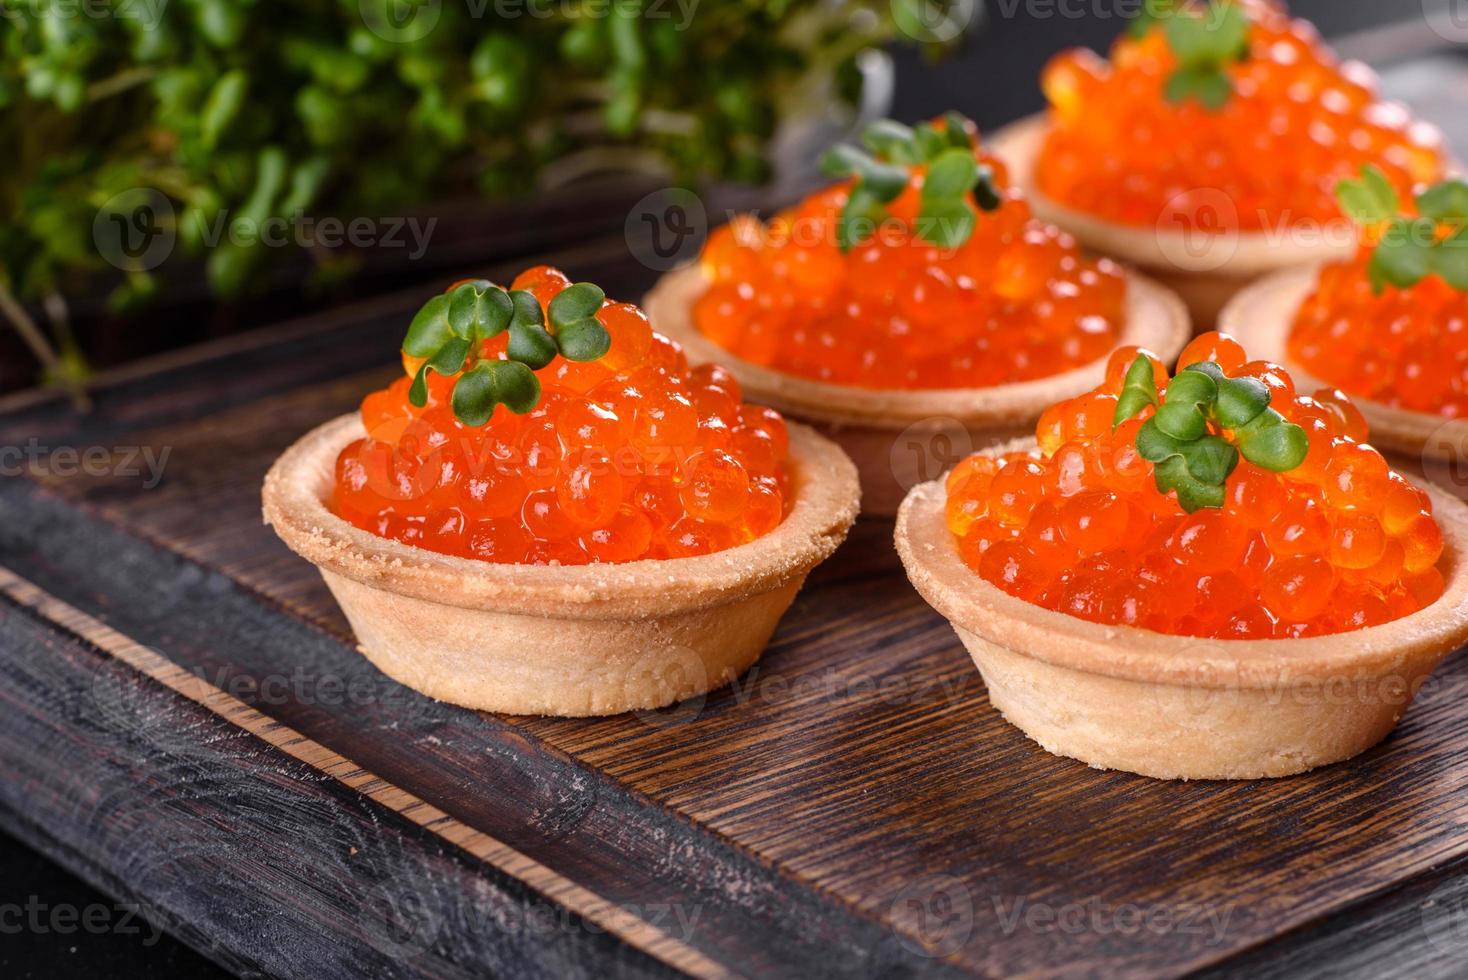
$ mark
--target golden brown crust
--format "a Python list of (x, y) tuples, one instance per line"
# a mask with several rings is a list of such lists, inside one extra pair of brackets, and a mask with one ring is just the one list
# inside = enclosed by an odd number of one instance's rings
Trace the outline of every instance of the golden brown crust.
[[(1165, 635), (1136, 628), (1092, 623), (1026, 602), (990, 584), (963, 562), (943, 517), (944, 491), (940, 482), (915, 487), (899, 511), (894, 540), (912, 583), (931, 605), (950, 620), (984, 674), (993, 699), (1009, 719), (1051, 751), (1097, 765), (1166, 778), (1243, 778), (1289, 774), (1349, 756), (1383, 738), (1409, 701), (1413, 686), (1468, 636), (1468, 507), (1452, 496), (1427, 484), (1446, 543), (1441, 564), (1447, 588), (1431, 607), (1390, 623), (1346, 634), (1294, 640), (1210, 640)], [(1345, 687), (1343, 703), (1332, 701), (1331, 692)], [(1028, 448), (1032, 441), (1006, 448)]]
[(430, 696), (477, 709), (519, 714), (598, 715), (657, 708), (725, 685), (756, 660), (810, 570), (838, 547), (858, 512), (859, 494), (855, 469), (840, 449), (802, 425), (789, 426), (796, 502), (784, 523), (760, 539), (723, 552), (690, 558), (566, 567), (491, 564), (427, 551), (364, 532), (332, 514), (323, 502), (330, 491), (337, 454), (366, 431), (353, 414), (327, 423), (296, 442), (273, 466), (263, 488), (264, 517), (291, 548), (318, 566), (357, 635), (363, 653), (388, 675)]
[(618, 615), (661, 615), (716, 604), (770, 590), (817, 565), (837, 548), (854, 518), (859, 498), (855, 469), (838, 447), (803, 426), (791, 425), (791, 456), (795, 472), (796, 501), (789, 516), (774, 531), (748, 544), (717, 553), (689, 558), (567, 567), (494, 564), (432, 552), (371, 534), (335, 516), (323, 503), (332, 486), (336, 456), (350, 442), (366, 435), (356, 414), (336, 419), (307, 434), (280, 457), (267, 475), (263, 495), (265, 519), (296, 553), (337, 575), (398, 593), (460, 607), (594, 619)]
[[(706, 338), (693, 322), (692, 307), (708, 286), (696, 264), (667, 273), (646, 297), (644, 308), (656, 328), (682, 345), (691, 363), (719, 363), (734, 373), (749, 398), (801, 419), (831, 424), (901, 431), (914, 423), (939, 418), (954, 419), (971, 427), (982, 428), (1033, 423), (1048, 406), (1094, 388), (1104, 377), (1105, 359), (1049, 377), (988, 387), (953, 389), (873, 389), (816, 381), (745, 361)], [(1147, 279), (1129, 273), (1125, 323), (1117, 346), (1134, 345), (1150, 348), (1167, 362), (1182, 350), (1191, 332), (1186, 310), (1174, 295)]]
[[(1260, 280), (1233, 298), (1220, 317), (1219, 328), (1234, 335), (1253, 357), (1275, 361), (1287, 367), (1301, 392), (1335, 385), (1315, 377), (1288, 354), (1288, 340), (1297, 311), (1318, 282), (1319, 265), (1288, 270)], [(1414, 456), (1425, 454), (1435, 458), (1455, 461), (1460, 457), (1467, 423), (1431, 413), (1411, 411), (1352, 395), (1352, 399), (1368, 421), (1372, 445)]]

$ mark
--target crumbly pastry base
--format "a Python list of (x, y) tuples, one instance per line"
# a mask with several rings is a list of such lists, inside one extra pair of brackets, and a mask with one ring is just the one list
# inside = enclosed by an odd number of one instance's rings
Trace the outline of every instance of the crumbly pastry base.
[[(1275, 361), (1286, 367), (1302, 391), (1336, 386), (1315, 376), (1288, 355), (1288, 338), (1299, 308), (1314, 288), (1320, 271), (1318, 266), (1287, 270), (1259, 280), (1232, 300), (1220, 317), (1220, 328), (1234, 335), (1253, 357)], [(1419, 468), (1432, 462), (1458, 463), (1468, 447), (1468, 421), (1399, 408), (1351, 395), (1354, 402), (1368, 421), (1373, 446), (1399, 454), (1405, 464)]]
[[(987, 146), (1009, 166), (1011, 177), (1024, 191), (1036, 215), (1071, 232), (1086, 248), (1136, 266), (1184, 298), (1198, 331), (1211, 330), (1231, 297), (1258, 277), (1288, 267), (1349, 257), (1355, 250), (1355, 241), (1328, 242), (1325, 235), (1299, 235), (1293, 239), (1281, 232), (1247, 232), (1213, 237), (1183, 228), (1159, 225), (1150, 228), (1120, 225), (1065, 206), (1047, 198), (1034, 184), (1035, 163), (1049, 126), (1048, 114), (1043, 112), (1010, 124), (985, 138)], [(1219, 207), (1231, 206), (1226, 196), (1219, 192)]]
[(326, 507), (340, 450), (366, 433), (355, 413), (332, 421), (307, 434), (278, 459), (264, 480), (263, 516), (291, 549), (317, 565), (356, 633), (362, 652), (387, 675), (431, 697), (472, 708), (511, 714), (586, 716), (655, 709), (727, 685), (756, 660), (809, 572), (841, 544), (859, 509), (856, 470), (838, 447), (802, 425), (789, 426), (796, 499), (791, 512), (777, 528), (753, 542), (722, 552), (690, 558), (562, 567), (494, 564), (430, 552), (372, 534), (341, 520)]
[[(1052, 404), (1093, 389), (1104, 379), (1105, 359), (1050, 377), (983, 388), (949, 389), (868, 389), (813, 380), (743, 360), (704, 337), (693, 321), (693, 307), (708, 285), (698, 266), (688, 266), (664, 275), (643, 304), (655, 328), (680, 343), (692, 363), (719, 363), (736, 375), (748, 400), (773, 406), (786, 415), (809, 422), (842, 446), (860, 470), (864, 514), (891, 518), (910, 487), (934, 478), (971, 453), (1033, 432), (1040, 414)], [(1129, 272), (1124, 324), (1118, 346), (1133, 344), (1150, 349), (1170, 363), (1192, 336), (1186, 308), (1176, 296), (1145, 278)]]
[[(1136, 628), (1097, 624), (1043, 608), (1003, 592), (965, 565), (943, 520), (945, 493), (940, 481), (914, 487), (899, 512), (894, 539), (911, 581), (924, 598), (951, 622), (985, 680), (991, 702), (1011, 722), (1049, 752), (1083, 761), (1095, 768), (1123, 770), (1161, 779), (1241, 779), (1286, 776), (1352, 757), (1384, 739), (1407, 709), (1418, 686), (1445, 656), (1468, 640), (1468, 507), (1449, 494), (1427, 484), (1446, 543), (1442, 565), (1447, 589), (1434, 605), (1394, 622), (1346, 634), (1295, 640), (1217, 640), (1170, 636)], [(1001, 450), (1032, 448), (1032, 439)]]

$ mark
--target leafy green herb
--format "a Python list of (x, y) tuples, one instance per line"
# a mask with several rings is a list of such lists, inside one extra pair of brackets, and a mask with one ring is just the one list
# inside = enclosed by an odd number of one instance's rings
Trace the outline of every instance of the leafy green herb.
[(822, 169), (831, 176), (856, 178), (837, 224), (837, 244), (843, 253), (874, 233), (877, 227), (891, 216), (886, 207), (906, 189), (910, 178), (909, 167), (927, 165), (914, 231), (925, 241), (947, 248), (957, 247), (971, 238), (980, 211), (993, 212), (1004, 203), (991, 168), (975, 159), (971, 122), (958, 113), (946, 113), (941, 127), (925, 122), (913, 128), (888, 120), (875, 121), (864, 130), (862, 140), (868, 151), (848, 145), (832, 146), (822, 158)]
[[(1114, 428), (1144, 411), (1150, 405), (1157, 405), (1156, 413), (1142, 424), (1136, 439), (1137, 452), (1154, 466), (1154, 479), (1160, 492), (1175, 492), (1180, 505), (1189, 513), (1205, 507), (1222, 507), (1226, 481), (1237, 466), (1239, 455), (1260, 467), (1281, 473), (1301, 465), (1308, 450), (1308, 439), (1303, 429), (1287, 421), (1269, 406), (1270, 390), (1254, 378), (1228, 378), (1214, 361), (1189, 365), (1170, 382), (1164, 400), (1158, 405), (1151, 363), (1140, 354), (1129, 367), (1113, 420)], [(1209, 423), (1232, 434), (1233, 442), (1209, 431)]]
[[(1400, 200), (1394, 187), (1380, 169), (1367, 163), (1358, 179), (1343, 179), (1337, 186), (1337, 197), (1344, 214), (1367, 228), (1383, 227), (1368, 264), (1367, 273), (1374, 292), (1379, 295), (1389, 285), (1402, 289), (1411, 288), (1431, 274), (1438, 274), (1453, 288), (1468, 292), (1468, 181), (1453, 177), (1426, 188), (1414, 201), (1419, 217), (1400, 215)], [(1440, 227), (1450, 230), (1447, 235), (1439, 235)]]
[[(551, 300), (548, 311), (555, 334), (545, 329), (546, 316), (534, 294), (524, 290), (506, 290), (486, 280), (473, 280), (428, 300), (413, 318), (403, 342), (404, 352), (424, 359), (409, 390), (410, 403), (420, 407), (427, 404), (429, 371), (449, 377), (462, 372), (452, 391), (451, 403), (455, 416), (464, 424), (477, 427), (486, 423), (500, 403), (519, 415), (531, 411), (540, 401), (541, 387), (534, 371), (549, 364), (558, 354), (570, 360), (592, 361), (608, 353), (612, 338), (595, 316), (605, 298), (602, 289), (590, 283), (573, 283)], [(509, 330), (506, 359), (483, 359), (478, 355), (483, 341)]]
[(1113, 418), (1113, 428), (1119, 427), (1122, 423), (1136, 416), (1148, 406), (1156, 406), (1158, 402), (1156, 391), (1155, 373), (1151, 362), (1147, 357), (1139, 355), (1127, 371)]
[(1130, 28), (1133, 37), (1141, 37), (1160, 23), (1168, 44), (1179, 64), (1165, 82), (1164, 94), (1169, 102), (1180, 103), (1193, 98), (1210, 111), (1221, 110), (1233, 93), (1233, 85), (1227, 74), (1227, 68), (1246, 59), (1249, 51), (1249, 20), (1242, 8), (1231, 0), (1212, 0), (1207, 7), (1177, 3), (1173, 0), (1146, 0)]

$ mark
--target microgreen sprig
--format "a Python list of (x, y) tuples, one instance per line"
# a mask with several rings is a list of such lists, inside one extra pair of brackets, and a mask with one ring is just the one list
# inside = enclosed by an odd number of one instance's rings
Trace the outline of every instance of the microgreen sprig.
[(1206, 11), (1170, 0), (1146, 0), (1130, 29), (1134, 37), (1144, 36), (1154, 25), (1160, 24), (1178, 65), (1165, 83), (1164, 95), (1170, 103), (1182, 103), (1191, 97), (1212, 112), (1224, 106), (1233, 93), (1233, 85), (1226, 72), (1227, 66), (1246, 60), (1249, 50), (1248, 34), (1250, 23), (1245, 12), (1232, 0), (1212, 0)]
[[(1402, 215), (1398, 192), (1378, 166), (1363, 165), (1360, 178), (1342, 180), (1337, 186), (1337, 198), (1346, 216), (1368, 228), (1383, 228), (1366, 270), (1374, 292), (1379, 296), (1388, 284), (1406, 290), (1435, 273), (1456, 289), (1468, 292), (1468, 183), (1461, 178), (1450, 178), (1429, 187), (1415, 197), (1417, 217)], [(1450, 234), (1439, 238), (1439, 226), (1451, 228)]]
[[(545, 312), (535, 295), (525, 290), (506, 290), (486, 280), (471, 280), (427, 301), (414, 317), (401, 347), (410, 356), (423, 359), (409, 390), (409, 401), (418, 408), (427, 404), (429, 371), (445, 376), (461, 374), (452, 391), (451, 404), (456, 418), (474, 428), (486, 423), (500, 403), (519, 415), (535, 409), (542, 392), (535, 371), (549, 364), (558, 354), (574, 361), (594, 361), (607, 353), (612, 339), (595, 316), (605, 298), (601, 288), (586, 282), (569, 286), (553, 298)], [(509, 330), (506, 359), (480, 357), (482, 342)], [(546, 312), (556, 333), (546, 330)]]
[(992, 213), (1003, 203), (991, 168), (975, 159), (970, 120), (954, 111), (944, 116), (942, 128), (926, 122), (911, 128), (891, 120), (875, 121), (864, 130), (862, 138), (866, 150), (848, 145), (832, 146), (822, 158), (822, 169), (831, 176), (856, 178), (837, 225), (837, 244), (844, 253), (870, 235), (890, 216), (886, 206), (896, 199), (908, 185), (911, 166), (927, 165), (915, 230), (920, 238), (941, 247), (956, 248), (972, 236), (979, 210)]
[[(1137, 452), (1154, 466), (1154, 479), (1160, 492), (1175, 491), (1180, 506), (1190, 513), (1205, 507), (1223, 507), (1226, 481), (1237, 466), (1240, 454), (1253, 464), (1275, 472), (1286, 472), (1302, 464), (1310, 446), (1305, 432), (1269, 407), (1271, 391), (1255, 378), (1228, 378), (1214, 361), (1191, 364), (1170, 381), (1164, 400), (1158, 401), (1150, 362), (1140, 354), (1127, 371), (1113, 420), (1113, 428), (1143, 412), (1149, 405), (1156, 405), (1156, 413), (1142, 424), (1136, 437)], [(1210, 424), (1232, 434), (1233, 442), (1210, 431)]]

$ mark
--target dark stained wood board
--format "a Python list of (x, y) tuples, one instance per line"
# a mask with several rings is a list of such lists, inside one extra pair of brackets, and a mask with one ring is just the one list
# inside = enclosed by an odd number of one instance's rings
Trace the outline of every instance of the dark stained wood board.
[[(1468, 662), (1455, 656), (1387, 742), (1355, 761), (1279, 782), (1175, 784), (1098, 771), (1043, 753), (997, 715), (952, 630), (909, 588), (890, 545), (890, 523), (862, 520), (841, 552), (814, 573), (760, 664), (731, 689), (656, 716), (576, 721), (482, 716), (424, 700), (382, 678), (352, 650), (349, 631), (311, 567), (288, 552), (259, 521), (258, 482), (275, 455), (310, 426), (344, 411), (392, 373), (389, 352), (419, 294), (370, 303), (118, 378), (103, 389), (98, 415), (79, 421), (46, 399), (0, 403), (0, 443), (171, 449), (163, 483), (143, 490), (138, 479), (37, 476), (0, 484), (0, 567), (82, 617), (90, 617), (351, 763), (458, 826), (488, 837), (593, 897), (638, 908), (653, 932), (612, 931), (632, 968), (772, 975), (1174, 975), (1194, 970), (1259, 973), (1278, 963), (1419, 975), (1460, 973), (1467, 958), (1459, 882), (1468, 859), (1468, 722), (1460, 705)], [(617, 262), (611, 249), (561, 259), (572, 274), (605, 282), (613, 295), (636, 295), (652, 274)], [(50, 620), (64, 644), (75, 629), (28, 611), (21, 626), (1, 623), (5, 655), (20, 671), (37, 653), (12, 635)], [(85, 825), (60, 843), (123, 882), (127, 872), (89, 844)], [(315, 694), (321, 681), (366, 684), (371, 695), (348, 703)], [(43, 820), (20, 793), (4, 798), (6, 826)], [(246, 773), (221, 813), (273, 787)], [(296, 838), (255, 826), (257, 847), (288, 854)], [(413, 823), (389, 806), (379, 832), (397, 841)], [(248, 684), (299, 673), (306, 678), (283, 696)], [(1356, 939), (1364, 934), (1391, 954), (1363, 959)], [(287, 886), (251, 892), (263, 906), (284, 901)], [(472, 955), (477, 940), (451, 928), (457, 956)], [(214, 930), (211, 941), (239, 945), (240, 931)], [(32, 783), (68, 777), (31, 768)], [(582, 898), (566, 914), (596, 913)], [(682, 910), (685, 929), (658, 909)], [(409, 970), (427, 967), (416, 949)]]

